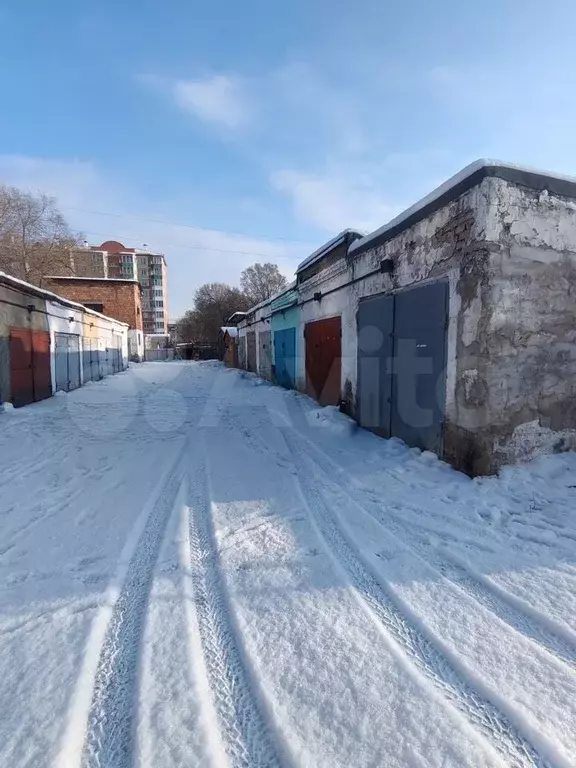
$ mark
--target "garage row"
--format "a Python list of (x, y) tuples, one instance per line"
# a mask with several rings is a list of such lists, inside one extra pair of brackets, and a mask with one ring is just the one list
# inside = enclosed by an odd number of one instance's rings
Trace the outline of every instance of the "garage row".
[[(405, 292), (358, 297), (355, 329), (346, 326), (346, 317), (338, 305), (348, 300), (345, 288), (316, 291), (310, 299), (307, 280), (315, 276), (314, 287), (325, 288), (335, 271), (329, 267), (340, 264), (344, 274), (350, 246), (362, 235), (347, 230), (324, 246), (321, 257), (317, 253), (298, 268), (297, 281), (281, 294), (251, 310), (240, 322), (238, 328), (238, 360), (240, 366), (284, 387), (303, 391), (324, 406), (333, 405), (356, 417), (361, 425), (385, 437), (396, 436), (410, 444), (437, 451), (441, 449), (442, 404), (436, 393), (445, 371), (447, 315), (447, 283), (441, 281)], [(403, 385), (413, 373), (414, 349), (425, 349), (430, 357), (431, 375), (419, 381), (418, 402), (410, 403)], [(357, 338), (356, 362), (357, 368), (356, 391), (352, 392), (352, 383), (342, 375), (350, 365), (346, 357), (346, 335), (352, 332)], [(432, 417), (419, 422), (415, 409), (431, 409)], [(390, 367), (392, 359), (396, 361), (395, 376)]]
[(94, 381), (128, 368), (128, 325), (107, 317), (68, 300), (0, 272), (0, 403), (11, 403), (17, 407), (50, 397), (57, 391), (72, 391), (88, 381)]
[(396, 218), (367, 236), (347, 229), (312, 253), (297, 268), (295, 281), (277, 296), (229, 319), (236, 327), (237, 365), (285, 387), (308, 394), (322, 405), (336, 405), (363, 426), (384, 437), (398, 437), (411, 446), (434, 452), (470, 475), (487, 474), (528, 455), (526, 443), (536, 450), (548, 443), (562, 449), (576, 447), (576, 295), (568, 287), (576, 284), (576, 183), (570, 179), (491, 161), (476, 161)]

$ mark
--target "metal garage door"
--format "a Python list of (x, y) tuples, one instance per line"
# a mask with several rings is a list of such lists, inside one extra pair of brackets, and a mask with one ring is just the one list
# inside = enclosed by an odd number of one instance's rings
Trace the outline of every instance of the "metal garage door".
[(112, 373), (117, 373), (123, 370), (122, 359), (122, 338), (114, 335), (112, 339), (112, 345), (109, 351), (109, 362), (111, 366)]
[(101, 365), (99, 346), (97, 339), (83, 338), (83, 363), (84, 381), (99, 381), (103, 376)]
[(274, 332), (275, 368), (275, 375), (277, 384), (288, 389), (295, 388), (295, 358), (296, 328), (290, 328)]
[(309, 395), (319, 401), (323, 405), (337, 405), (341, 399), (341, 317), (335, 317), (307, 323), (305, 327), (306, 353), (306, 390)]
[(259, 374), (263, 379), (271, 380), (271, 331), (262, 331), (258, 333), (259, 355)]
[(255, 332), (254, 331), (246, 333), (247, 353), (247, 370), (254, 372), (257, 370), (256, 365), (256, 339)]
[(55, 369), (56, 391), (70, 391), (80, 386), (80, 338), (78, 335), (62, 333), (55, 333)]
[(377, 296), (360, 301), (358, 313), (358, 389), (357, 393), (359, 417), (359, 423), (364, 427), (372, 430), (384, 437), (390, 437), (392, 380), (391, 369), (393, 354), (394, 296)]
[(32, 331), (28, 329), (10, 328), (10, 345), (9, 349), (10, 361), (11, 399), (13, 404), (18, 407), (36, 401), (50, 397), (52, 393), (50, 366), (50, 339), (47, 331)]
[(238, 353), (239, 361), (239, 367), (246, 370), (247, 364), (246, 337), (246, 336), (239, 336), (239, 349)]
[(441, 452), (443, 431), (446, 352), (446, 339), (448, 291), (446, 282), (439, 282), (397, 294), (395, 298), (395, 329), (394, 333), (395, 375), (393, 385), (394, 393), (392, 401), (391, 433), (410, 445), (436, 452)]
[(446, 282), (439, 282), (393, 295), (373, 297), (360, 302), (358, 314), (358, 411), (360, 424), (382, 435), (399, 437), (409, 445), (441, 453), (443, 430), (448, 289)]

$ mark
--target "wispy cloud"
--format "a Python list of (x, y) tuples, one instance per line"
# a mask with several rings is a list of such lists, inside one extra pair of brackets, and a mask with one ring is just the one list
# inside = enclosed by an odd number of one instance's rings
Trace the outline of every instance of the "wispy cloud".
[(399, 213), (399, 208), (385, 199), (377, 188), (368, 180), (355, 180), (352, 176), (340, 177), (333, 175), (311, 175), (297, 171), (288, 170), (271, 173), (271, 182), (276, 189), (290, 196), (297, 217), (321, 229), (332, 233), (348, 227), (355, 228), (363, 232), (368, 232)]
[(165, 252), (167, 257), (170, 306), (170, 315), (175, 318), (192, 306), (194, 292), (202, 283), (216, 281), (238, 284), (241, 271), (257, 261), (274, 261), (287, 277), (291, 277), (297, 264), (312, 250), (314, 243), (308, 246), (199, 227), (173, 223), (183, 219), (177, 200), (142, 200), (137, 191), (113, 173), (90, 163), (64, 159), (53, 160), (17, 155), (0, 155), (0, 182), (36, 192), (40, 191), (57, 197), (63, 213), (72, 226), (84, 233), (91, 244), (110, 239), (117, 239), (129, 246), (139, 246), (146, 243), (150, 249)]
[(236, 128), (248, 122), (250, 118), (250, 112), (241, 81), (236, 78), (225, 75), (215, 75), (203, 80), (177, 80), (172, 87), (173, 94), (176, 104), (183, 110), (193, 114), (203, 120), (220, 124), (230, 128)]
[(250, 123), (252, 115), (249, 100), (248, 89), (244, 80), (234, 75), (222, 74), (214, 74), (203, 78), (193, 79), (160, 77), (155, 75), (142, 75), (137, 79), (144, 85), (168, 96), (181, 111), (202, 121), (228, 129), (236, 129)]

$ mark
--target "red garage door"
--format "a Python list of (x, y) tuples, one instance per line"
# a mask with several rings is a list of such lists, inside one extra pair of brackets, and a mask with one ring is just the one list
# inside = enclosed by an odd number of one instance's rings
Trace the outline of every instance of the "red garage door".
[(11, 401), (17, 407), (52, 396), (50, 366), (50, 344), (48, 331), (32, 331), (28, 329), (10, 328), (10, 359)]
[(341, 317), (335, 317), (307, 323), (305, 327), (306, 351), (306, 390), (309, 395), (319, 401), (323, 405), (337, 405), (341, 399)]
[(52, 386), (50, 360), (50, 337), (48, 331), (32, 331), (33, 368), (34, 390), (35, 400), (40, 400), (48, 398), (52, 396)]

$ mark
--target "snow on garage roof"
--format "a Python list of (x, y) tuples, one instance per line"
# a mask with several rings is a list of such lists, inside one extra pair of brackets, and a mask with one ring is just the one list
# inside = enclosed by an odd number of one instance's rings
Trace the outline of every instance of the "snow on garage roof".
[(98, 317), (111, 321), (119, 325), (129, 327), (129, 324), (103, 314), (88, 308), (82, 304), (68, 299), (52, 292), (38, 287), (0, 271), (0, 283), (8, 286), (27, 294), (36, 296), (60, 305), (80, 310), (85, 314), (89, 314)]
[(478, 184), (486, 177), (495, 177), (540, 191), (547, 190), (560, 196), (576, 198), (576, 178), (543, 171), (490, 159), (479, 159), (468, 165), (409, 208), (380, 228), (351, 244), (349, 252), (357, 255), (387, 241)]
[(237, 337), (238, 333), (238, 328), (235, 326), (224, 326), (220, 328), (223, 333), (228, 333), (230, 337), (234, 338)]
[(321, 246), (299, 264), (296, 270), (297, 273), (317, 261), (329, 251), (342, 243), (349, 234), (359, 239), (363, 236), (359, 233), (350, 229), (345, 229), (329, 241)]

